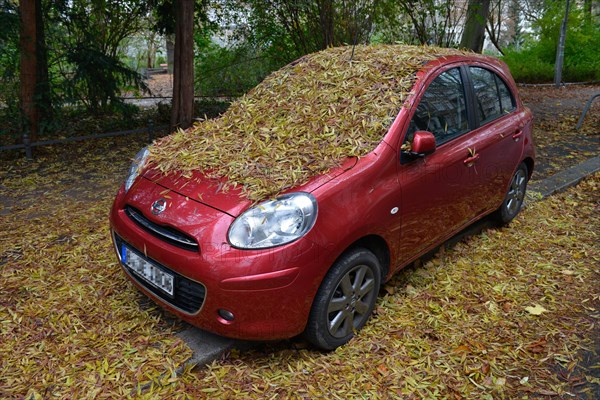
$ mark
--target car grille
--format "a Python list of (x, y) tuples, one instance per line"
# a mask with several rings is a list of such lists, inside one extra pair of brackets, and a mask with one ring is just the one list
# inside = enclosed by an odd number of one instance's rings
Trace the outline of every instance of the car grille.
[(140, 227), (152, 235), (180, 248), (192, 251), (199, 251), (199, 245), (193, 238), (173, 228), (160, 225), (153, 222), (146, 218), (140, 211), (135, 208), (130, 206), (125, 206), (125, 214)]
[[(134, 279), (139, 284), (167, 303), (180, 309), (190, 314), (193, 314), (199, 311), (205, 299), (206, 290), (203, 284), (191, 280), (155, 261), (151, 260), (152, 263), (157, 265), (174, 276), (174, 297), (171, 297), (157, 288), (151, 285), (146, 281), (140, 278), (130, 270), (128, 266), (124, 265), (125, 269), (130, 277)], [(115, 232), (114, 236), (115, 244), (119, 253), (124, 242)], [(140, 256), (148, 260), (150, 259), (138, 251), (135, 252)], [(131, 245), (127, 246), (132, 249)]]

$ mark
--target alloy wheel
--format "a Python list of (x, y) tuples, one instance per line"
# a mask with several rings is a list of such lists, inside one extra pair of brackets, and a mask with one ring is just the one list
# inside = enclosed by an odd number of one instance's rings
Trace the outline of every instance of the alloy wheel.
[(329, 332), (333, 337), (340, 338), (350, 335), (355, 329), (359, 329), (370, 315), (370, 310), (373, 299), (376, 294), (375, 280), (372, 269), (365, 265), (358, 265), (346, 273), (339, 282), (328, 304), (327, 312), (328, 314), (328, 328)]

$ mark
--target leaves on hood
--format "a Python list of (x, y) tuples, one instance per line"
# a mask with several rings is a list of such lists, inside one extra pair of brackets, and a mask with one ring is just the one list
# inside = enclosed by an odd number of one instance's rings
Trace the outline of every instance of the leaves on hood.
[(306, 182), (310, 177), (327, 172), (349, 156), (365, 156), (379, 144), (403, 105), (416, 79), (416, 74), (427, 62), (441, 57), (467, 53), (454, 49), (397, 45), (380, 45), (376, 46), (357, 46), (351, 62), (352, 46), (332, 48), (305, 56), (273, 73), (246, 95), (232, 104), (220, 118), (204, 121), (185, 131), (179, 131), (168, 137), (158, 141), (151, 148), (150, 162), (163, 173), (201, 171), (213, 179), (228, 178), (227, 187), (239, 185), (246, 196), (253, 200), (260, 200)]

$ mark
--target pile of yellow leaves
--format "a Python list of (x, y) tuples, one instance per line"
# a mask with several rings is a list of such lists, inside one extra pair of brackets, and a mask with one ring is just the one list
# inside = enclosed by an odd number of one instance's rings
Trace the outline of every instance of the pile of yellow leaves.
[(151, 148), (151, 160), (162, 173), (202, 171), (212, 178), (228, 178), (225, 188), (240, 185), (245, 195), (252, 200), (259, 200), (306, 182), (310, 177), (324, 173), (348, 156), (364, 156), (380, 143), (414, 85), (416, 74), (427, 62), (441, 57), (466, 53), (454, 49), (400, 45), (380, 45), (376, 46), (358, 46), (353, 50), (351, 46), (332, 48), (305, 56), (273, 73), (246, 95), (232, 104), (220, 118), (204, 121), (185, 131), (180, 131), (155, 143)]

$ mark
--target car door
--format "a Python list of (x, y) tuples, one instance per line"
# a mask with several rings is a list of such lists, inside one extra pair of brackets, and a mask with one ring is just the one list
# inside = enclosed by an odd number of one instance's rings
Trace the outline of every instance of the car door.
[(503, 199), (509, 181), (521, 160), (523, 149), (523, 131), (526, 119), (525, 112), (517, 112), (515, 98), (508, 86), (498, 74), (482, 66), (468, 66), (469, 80), (473, 93), (473, 105), (476, 128), (472, 133), (480, 138), (474, 150), (477, 158), (476, 168), (478, 173), (475, 178), (479, 181), (478, 190), (472, 194), (473, 205), (478, 205), (474, 212), (479, 214), (496, 209)]
[(411, 144), (414, 131), (428, 131), (434, 134), (437, 148), (435, 152), (424, 157), (412, 158), (403, 152), (399, 169), (399, 181), (402, 193), (400, 254), (406, 259), (411, 258), (431, 246), (442, 241), (472, 218), (474, 210), (471, 198), (478, 185), (475, 155), (472, 150), (477, 147), (477, 138), (470, 133), (473, 125), (472, 118), (467, 109), (469, 92), (465, 90), (466, 70), (457, 66), (438, 73), (429, 83), (419, 99), (417, 99), (405, 137), (403, 147)]

